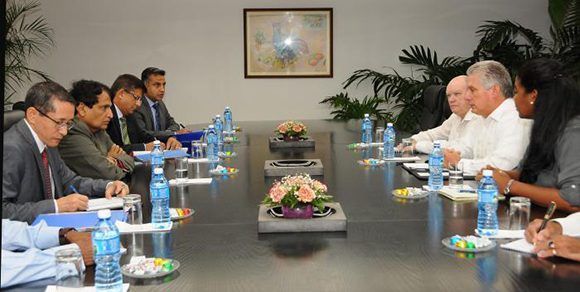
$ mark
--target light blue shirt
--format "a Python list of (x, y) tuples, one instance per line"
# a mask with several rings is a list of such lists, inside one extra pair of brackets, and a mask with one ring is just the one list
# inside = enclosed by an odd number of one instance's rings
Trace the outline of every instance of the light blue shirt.
[(56, 271), (55, 252), (60, 249), (59, 244), (59, 227), (50, 227), (43, 221), (33, 227), (23, 222), (2, 219), (2, 237), (1, 270), (1, 288), (7, 287), (27, 282), (30, 282), (46, 278), (54, 277)]
[(145, 100), (146, 100), (152, 112), (152, 116), (154, 124), (154, 129), (152, 130), (156, 131), (157, 127), (158, 120), (157, 122), (156, 118), (157, 114), (156, 116), (157, 111), (154, 106), (157, 102), (152, 101), (149, 97), (145, 96)]

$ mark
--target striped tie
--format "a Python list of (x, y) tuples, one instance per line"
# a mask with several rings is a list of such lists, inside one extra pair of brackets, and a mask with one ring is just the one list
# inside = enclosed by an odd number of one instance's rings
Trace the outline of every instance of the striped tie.
[(53, 198), (51, 185), (49, 161), (48, 162), (47, 152), (46, 148), (45, 148), (42, 153), (42, 159), (44, 170), (44, 180), (45, 198), (47, 199), (51, 199)]
[(156, 103), (152, 105), (155, 110), (155, 129), (157, 131), (161, 131), (160, 121), (159, 104), (160, 103)]
[(125, 117), (122, 117), (118, 120), (120, 120), (120, 123), (122, 135), (122, 140), (124, 145), (127, 145), (131, 144), (130, 139), (128, 133), (127, 125)]

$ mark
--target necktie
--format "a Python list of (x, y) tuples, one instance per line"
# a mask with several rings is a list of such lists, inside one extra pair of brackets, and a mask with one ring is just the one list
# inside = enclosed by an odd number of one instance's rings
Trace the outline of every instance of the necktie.
[(160, 122), (159, 105), (160, 104), (156, 103), (152, 105), (155, 110), (155, 124), (154, 122), (155, 130), (157, 131), (161, 131)]
[(45, 197), (46, 199), (50, 199), (54, 196), (52, 196), (52, 192), (50, 176), (50, 170), (47, 152), (46, 148), (45, 148), (42, 153), (42, 159), (44, 170), (44, 178), (43, 183), (44, 181)]
[(122, 140), (124, 145), (128, 145), (131, 144), (128, 133), (128, 131), (125, 117), (122, 117), (118, 120), (120, 120), (120, 123), (122, 135)]

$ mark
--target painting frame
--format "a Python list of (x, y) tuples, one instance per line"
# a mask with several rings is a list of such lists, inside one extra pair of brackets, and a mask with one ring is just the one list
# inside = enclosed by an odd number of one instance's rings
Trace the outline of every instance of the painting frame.
[(333, 78), (333, 8), (243, 8), (244, 20), (244, 78)]

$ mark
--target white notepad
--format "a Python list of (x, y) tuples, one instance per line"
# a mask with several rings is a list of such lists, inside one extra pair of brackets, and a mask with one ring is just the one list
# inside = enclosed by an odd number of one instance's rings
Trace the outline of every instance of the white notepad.
[[(68, 287), (67, 286), (66, 291), (70, 291), (89, 292), (96, 291), (96, 288), (93, 286), (89, 286), (88, 287), (84, 287), (72, 288)], [(54, 285), (48, 285), (46, 288), (45, 292), (52, 292), (61, 291)], [(130, 284), (128, 283), (124, 283), (123, 286), (123, 291), (126, 292), (129, 290)], [(62, 291), (62, 286), (61, 289)]]
[(212, 178), (188, 178), (188, 179), (181, 181), (178, 182), (176, 179), (171, 179), (169, 182), (170, 185), (183, 185), (202, 184), (209, 184), (212, 182)]
[[(525, 230), (502, 230), (500, 229), (496, 235), (486, 235), (487, 238), (492, 239), (511, 239), (524, 238), (524, 234)], [(475, 230), (475, 234), (479, 235), (479, 233), (476, 228)]]
[(470, 201), (477, 200), (478, 198), (477, 192), (470, 187), (466, 185), (464, 185), (463, 189), (453, 188), (446, 186), (445, 186), (438, 191), (439, 193), (440, 194), (452, 200), (457, 201)]
[(116, 221), (115, 225), (116, 225), (119, 230), (120, 234), (133, 233), (144, 233), (161, 232), (170, 231), (172, 227), (173, 223), (174, 222), (170, 222), (163, 228), (159, 229), (155, 229), (152, 224), (153, 223), (139, 224), (131, 224), (124, 222), (120, 221)]
[(114, 197), (110, 199), (103, 198), (93, 199), (89, 200), (88, 204), (88, 208), (87, 211), (94, 211), (104, 209), (115, 209), (122, 208), (123, 206), (123, 199), (119, 197)]
[(525, 238), (524, 238), (504, 244), (501, 244), (500, 247), (505, 249), (517, 251), (527, 253), (534, 254), (533, 250), (534, 246), (531, 243), (527, 242)]

